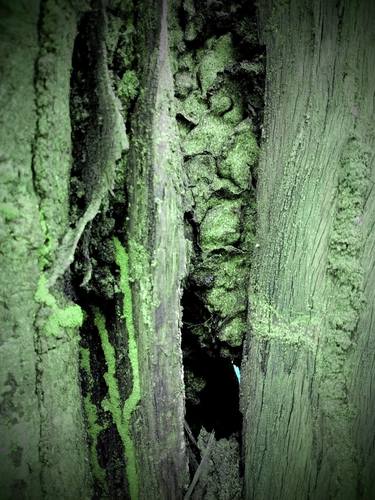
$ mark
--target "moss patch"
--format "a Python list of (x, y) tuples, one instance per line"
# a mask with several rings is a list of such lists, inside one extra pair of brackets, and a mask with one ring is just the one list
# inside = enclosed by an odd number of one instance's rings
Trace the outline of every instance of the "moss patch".
[(39, 280), (38, 288), (35, 295), (35, 301), (47, 307), (49, 311), (47, 319), (43, 323), (43, 329), (46, 334), (52, 336), (61, 336), (64, 329), (77, 329), (82, 325), (83, 319), (83, 312), (80, 306), (76, 304), (70, 304), (63, 307), (59, 306), (56, 298), (49, 290), (47, 284), (47, 277), (42, 273)]
[(233, 245), (240, 239), (240, 214), (241, 202), (237, 200), (226, 200), (221, 202), (217, 202), (211, 209), (209, 209), (201, 225), (201, 234), (200, 241), (203, 248), (208, 251), (225, 247), (229, 245)]
[[(249, 36), (249, 30), (254, 29), (246, 2), (212, 3), (185, 1), (181, 3), (180, 15), (172, 20), (173, 32), (171, 43), (174, 50), (177, 120), (180, 127), (181, 143), (187, 180), (186, 209), (186, 235), (190, 239), (192, 251), (186, 295), (184, 335), (195, 346), (215, 357), (231, 358), (239, 364), (242, 343), (246, 332), (247, 293), (255, 224), (255, 198), (256, 168), (259, 152), (259, 129), (253, 111), (261, 100), (249, 83), (262, 78), (255, 36)], [(200, 397), (199, 384), (195, 383), (198, 373), (188, 346), (185, 350), (185, 384), (187, 388), (187, 404), (197, 405)], [(239, 28), (247, 20), (247, 31)]]
[(231, 34), (229, 33), (215, 39), (208, 40), (207, 44), (212, 47), (208, 50), (203, 52), (203, 55), (198, 68), (198, 73), (202, 89), (203, 95), (206, 95), (208, 90), (210, 89), (215, 82), (218, 74), (223, 72), (227, 65), (233, 64), (235, 57)]

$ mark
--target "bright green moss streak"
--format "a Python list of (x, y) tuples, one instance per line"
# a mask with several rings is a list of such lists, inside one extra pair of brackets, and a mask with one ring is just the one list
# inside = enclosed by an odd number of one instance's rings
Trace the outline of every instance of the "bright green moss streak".
[(129, 281), (128, 255), (117, 238), (114, 239), (116, 262), (120, 269), (120, 288), (123, 294), (123, 319), (125, 320), (128, 336), (128, 351), (132, 373), (133, 389), (128, 399), (122, 405), (118, 383), (116, 376), (116, 355), (115, 350), (109, 339), (104, 317), (97, 309), (95, 313), (95, 324), (99, 333), (107, 367), (107, 371), (104, 376), (108, 389), (108, 396), (103, 407), (110, 412), (118, 431), (124, 447), (126, 456), (126, 472), (129, 485), (130, 497), (134, 500), (138, 498), (138, 476), (134, 443), (133, 443), (130, 430), (132, 413), (140, 400), (140, 380), (139, 375), (138, 352), (135, 335), (132, 312), (132, 299)]
[(92, 378), (91, 374), (90, 361), (90, 353), (89, 349), (81, 347), (80, 352), (80, 354), (81, 368), (86, 371), (88, 376), (89, 376), (89, 386), (91, 386)]
[(116, 355), (115, 350), (110, 342), (103, 314), (97, 310), (95, 312), (94, 320), (100, 336), (102, 348), (107, 366), (107, 372), (103, 375), (108, 389), (108, 398), (104, 401), (103, 406), (106, 410), (110, 412), (121, 436), (122, 436), (122, 420), (121, 399), (118, 387), (118, 383), (116, 377), (116, 361), (115, 363)]
[(98, 422), (97, 408), (92, 402), (90, 396), (92, 392), (94, 383), (90, 365), (90, 353), (88, 348), (81, 348), (80, 353), (81, 369), (86, 372), (88, 387), (88, 394), (85, 396), (83, 401), (85, 413), (87, 420), (88, 433), (90, 438), (90, 455), (93, 474), (94, 478), (105, 491), (105, 471), (99, 464), (97, 452), (97, 444), (98, 436), (103, 429), (101, 425)]
[(43, 329), (47, 335), (59, 336), (61, 334), (61, 330), (66, 328), (71, 329), (77, 328), (81, 326), (83, 321), (83, 313), (81, 307), (75, 304), (69, 305), (63, 308), (59, 307), (56, 298), (50, 292), (48, 288), (46, 276), (42, 274), (39, 279), (38, 287), (35, 296), (35, 301), (50, 308), (51, 312), (48, 318), (45, 322)]
[(91, 439), (90, 448), (90, 453), (92, 468), (93, 475), (95, 479), (101, 486), (104, 490), (106, 487), (106, 476), (105, 471), (100, 465), (98, 460), (97, 449), (98, 436), (103, 429), (101, 425), (98, 422), (98, 417), (97, 410), (96, 406), (92, 403), (89, 396), (85, 396), (83, 403), (87, 420), (88, 432)]
[(126, 427), (126, 442), (127, 464), (127, 472), (130, 490), (130, 495), (133, 500), (138, 498), (138, 478), (134, 444), (131, 438), (130, 429), (130, 423), (131, 415), (140, 400), (140, 380), (139, 373), (138, 352), (133, 321), (132, 302), (132, 295), (130, 286), (129, 275), (128, 255), (118, 239), (114, 238), (116, 262), (120, 269), (120, 288), (123, 294), (123, 317), (126, 323), (128, 335), (128, 353), (132, 371), (133, 389), (129, 397), (125, 402), (124, 409), (124, 419)]

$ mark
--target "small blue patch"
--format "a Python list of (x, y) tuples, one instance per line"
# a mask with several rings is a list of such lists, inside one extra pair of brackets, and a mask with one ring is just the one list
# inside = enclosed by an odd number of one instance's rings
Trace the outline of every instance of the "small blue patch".
[(234, 364), (233, 363), (233, 368), (239, 383), (240, 383), (240, 370), (238, 366)]

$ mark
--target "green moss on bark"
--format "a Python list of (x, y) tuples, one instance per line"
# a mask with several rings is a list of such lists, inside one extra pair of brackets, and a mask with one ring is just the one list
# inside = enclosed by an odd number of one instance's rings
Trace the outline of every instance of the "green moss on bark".
[(203, 95), (205, 96), (216, 80), (219, 74), (224, 72), (225, 68), (234, 62), (235, 58), (234, 48), (231, 35), (232, 34), (228, 33), (220, 37), (207, 40), (207, 44), (210, 48), (202, 52), (203, 54), (198, 66), (198, 76), (201, 86)]
[(60, 307), (55, 296), (48, 290), (47, 279), (43, 273), (39, 280), (38, 288), (35, 295), (36, 302), (45, 306), (49, 309), (48, 316), (41, 329), (48, 335), (59, 337), (64, 329), (73, 329), (77, 330), (82, 324), (83, 320), (83, 313), (81, 307), (76, 304), (71, 304), (64, 307)]
[(337, 477), (354, 486), (358, 472), (356, 465), (357, 451), (351, 435), (348, 433), (355, 415), (355, 408), (348, 399), (348, 388), (355, 371), (348, 358), (348, 353), (354, 349), (358, 341), (358, 323), (365, 304), (363, 292), (364, 284), (364, 274), (362, 256), (364, 242), (363, 225), (363, 214), (370, 187), (369, 176), (368, 155), (357, 138), (352, 138), (345, 147), (340, 163), (336, 203), (336, 209), (329, 246), (327, 277), (330, 290), (328, 318), (328, 330), (317, 364), (320, 377), (319, 391), (322, 397), (321, 408), (324, 421), (324, 432), (334, 450)]
[(138, 499), (138, 482), (139, 480), (135, 452), (135, 444), (132, 437), (131, 428), (131, 421), (132, 415), (141, 398), (139, 370), (138, 351), (133, 320), (133, 315), (132, 294), (130, 286), (128, 256), (124, 248), (121, 244), (119, 240), (115, 237), (114, 242), (116, 257), (116, 262), (120, 270), (120, 286), (123, 296), (123, 318), (125, 322), (128, 335), (128, 354), (131, 367), (132, 387), (132, 391), (128, 398), (124, 404), (123, 414), (124, 424), (127, 430), (124, 444), (127, 461), (127, 475), (129, 483), (130, 493), (132, 500)]
[[(226, 11), (226, 7), (215, 5), (209, 15), (212, 19), (212, 24), (198, 26), (207, 13), (203, 5), (189, 5), (185, 1), (181, 7), (187, 20), (180, 25), (176, 17), (171, 22), (174, 35), (172, 39), (176, 68), (174, 73), (177, 101), (177, 114), (187, 177), (187, 204), (186, 211), (190, 210), (192, 221), (196, 226), (194, 246), (195, 250), (191, 262), (190, 278), (211, 317), (211, 329), (207, 327), (205, 336), (207, 344), (219, 340), (233, 347), (240, 347), (245, 331), (246, 291), (254, 234), (254, 200), (253, 179), (259, 151), (254, 125), (248, 115), (246, 108), (252, 102), (254, 95), (249, 96), (241, 86), (241, 68), (251, 64), (239, 48), (240, 43), (236, 35), (236, 11), (241, 9), (240, 3), (234, 5), (230, 16)], [(227, 25), (227, 32), (215, 37), (213, 25), (222, 23)], [(198, 28), (194, 37), (194, 45), (190, 45), (193, 24)], [(224, 277), (223, 269), (228, 269), (232, 262), (235, 270)], [(198, 327), (197, 334), (202, 338), (202, 328)]]
[[(138, 352), (133, 321), (132, 298), (129, 279), (127, 252), (116, 237), (113, 242), (115, 251), (116, 262), (120, 270), (120, 277), (119, 282), (121, 291), (123, 295), (123, 307), (122, 316), (128, 337), (128, 354), (130, 362), (130, 370), (129, 377), (131, 377), (132, 389), (127, 399), (123, 401), (120, 392), (120, 383), (117, 370), (117, 353), (109, 338), (104, 315), (97, 309), (95, 313), (94, 320), (99, 334), (107, 368), (104, 377), (108, 392), (107, 396), (102, 403), (102, 408), (110, 413), (121, 439), (124, 448), (126, 467), (126, 475), (131, 499), (137, 499), (139, 495), (139, 479), (135, 451), (135, 444), (133, 440), (132, 419), (133, 413), (141, 398), (138, 359)], [(87, 402), (88, 417), (93, 423), (96, 421), (95, 406)], [(97, 438), (98, 433), (100, 429), (94, 424), (93, 429), (93, 439)]]
[(92, 471), (93, 477), (103, 491), (106, 491), (106, 482), (105, 471), (101, 466), (99, 462), (97, 447), (99, 434), (103, 431), (103, 426), (99, 422), (99, 417), (96, 405), (92, 402), (91, 397), (94, 387), (94, 382), (90, 362), (90, 352), (88, 348), (81, 347), (80, 352), (80, 363), (81, 369), (84, 373), (87, 386), (86, 389), (87, 393), (83, 398), (83, 402), (87, 425), (87, 432), (89, 441), (90, 457)]

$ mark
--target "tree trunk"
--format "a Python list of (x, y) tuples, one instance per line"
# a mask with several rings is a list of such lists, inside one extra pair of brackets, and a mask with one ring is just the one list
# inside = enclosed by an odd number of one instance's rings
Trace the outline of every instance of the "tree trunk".
[(260, 4), (261, 36), (267, 51), (266, 91), (264, 141), (259, 170), (257, 207), (258, 227), (250, 293), (249, 333), (243, 358), (242, 403), (244, 422), (245, 497), (254, 499), (347, 498), (374, 498), (375, 494), (371, 473), (374, 469), (374, 363), (374, 230), (375, 204), (374, 123), (375, 60), (372, 48), (375, 34), (373, 21), (375, 12), (373, 2), (307, 2), (294, 0), (282, 3), (264, 0)]
[[(100, 496), (127, 498), (150, 498), (150, 492), (160, 498), (180, 498), (187, 485), (187, 464), (183, 432), (184, 406), (180, 328), (180, 282), (185, 272), (185, 244), (181, 214), (181, 160), (175, 154), (176, 136), (173, 109), (173, 85), (168, 48), (165, 2), (144, 2), (136, 33), (132, 2), (93, 3), (46, 0), (23, 6), (18, 2), (2, 2), (2, 17), (2, 173), (4, 181), (1, 194), (2, 238), (2, 393), (1, 406), (2, 444), (1, 477), (3, 498), (88, 498)], [(130, 128), (130, 119), (142, 140), (133, 142), (131, 152), (124, 126)], [(144, 89), (135, 111), (127, 114), (137, 93), (138, 79)], [(140, 56), (135, 70), (135, 33)], [(129, 200), (124, 197), (125, 167)]]
[(67, 3), (33, 1), (23, 4), (19, 2), (5, 2), (1, 4), (1, 61), (2, 65), (1, 116), (1, 168), (2, 172), (1, 229), (2, 263), (1, 270), (1, 351), (1, 432), (2, 442), (1, 477), (3, 498), (43, 498), (62, 497), (69, 491), (69, 498), (86, 498), (90, 485), (78, 373), (78, 327), (82, 319), (81, 310), (63, 298), (60, 286), (49, 288), (47, 268), (54, 267), (54, 256), (60, 240), (69, 227), (68, 210), (68, 184), (70, 172), (71, 152), (69, 100), (71, 57), (76, 29), (78, 11)]

